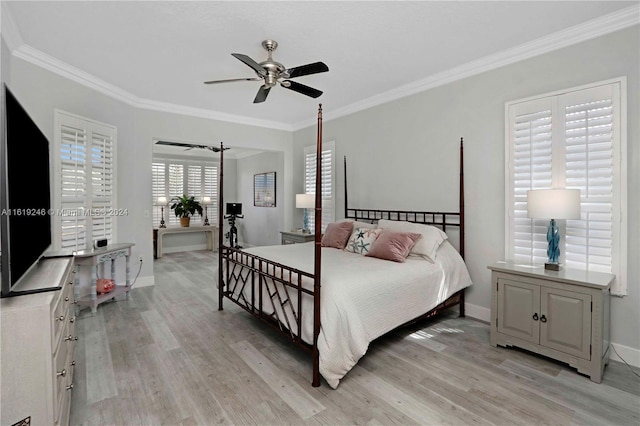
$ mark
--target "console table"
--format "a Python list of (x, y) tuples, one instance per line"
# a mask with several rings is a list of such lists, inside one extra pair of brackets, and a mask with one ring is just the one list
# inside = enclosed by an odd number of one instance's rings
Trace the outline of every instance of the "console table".
[[(77, 267), (86, 266), (91, 267), (91, 292), (89, 296), (84, 297), (80, 297), (76, 294), (77, 305), (91, 306), (92, 314), (96, 313), (98, 305), (106, 301), (114, 298), (124, 293), (126, 297), (131, 289), (130, 274), (130, 260), (132, 243), (120, 243), (105, 246), (105, 247), (74, 252), (75, 263)], [(126, 282), (125, 286), (120, 286), (116, 285), (114, 289), (108, 293), (98, 295), (96, 287), (98, 275), (98, 266), (103, 263), (109, 261), (111, 270), (110, 278), (115, 280), (116, 272), (116, 259), (124, 256), (126, 264)], [(76, 292), (79, 292), (79, 272), (75, 274), (76, 283)]]
[(191, 226), (187, 227), (177, 227), (157, 228), (157, 243), (156, 252), (157, 258), (161, 258), (163, 254), (163, 237), (168, 234), (191, 233), (196, 232), (205, 233), (207, 244), (207, 250), (216, 251), (215, 244), (215, 234), (218, 228), (214, 226)]

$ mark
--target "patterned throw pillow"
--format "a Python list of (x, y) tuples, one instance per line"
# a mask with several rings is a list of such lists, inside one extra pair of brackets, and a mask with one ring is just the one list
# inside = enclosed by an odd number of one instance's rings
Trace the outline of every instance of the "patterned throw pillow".
[(373, 228), (365, 228), (355, 227), (346, 245), (345, 250), (349, 252), (356, 253), (364, 255), (368, 253), (373, 243), (378, 237), (382, 231), (381, 229)]

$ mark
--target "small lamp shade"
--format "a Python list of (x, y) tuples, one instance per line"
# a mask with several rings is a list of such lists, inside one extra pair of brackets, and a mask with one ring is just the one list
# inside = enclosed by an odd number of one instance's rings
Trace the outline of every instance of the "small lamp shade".
[(210, 204), (211, 202), (211, 198), (207, 196), (203, 196), (201, 200), (202, 204)]
[(540, 190), (528, 190), (527, 196), (528, 217), (538, 219), (580, 219), (580, 189), (542, 189)]
[(161, 196), (157, 198), (156, 203), (158, 205), (166, 205), (168, 202), (167, 197)]
[(315, 194), (296, 194), (296, 208), (314, 208), (315, 206)]

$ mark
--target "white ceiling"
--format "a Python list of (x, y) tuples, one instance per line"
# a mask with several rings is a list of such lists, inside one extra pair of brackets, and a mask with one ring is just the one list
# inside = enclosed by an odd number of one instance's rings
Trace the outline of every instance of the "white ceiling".
[[(637, 9), (638, 1), (328, 1), (199, 1), (119, 1), (29, 2), (3, 1), (3, 33), (14, 54), (72, 75), (77, 79), (137, 105), (292, 130), (313, 123), (318, 103), (322, 102), (326, 117), (348, 113), (433, 86), (486, 67), (491, 67), (580, 40), (575, 26), (590, 29), (588, 21), (613, 22)], [(260, 42), (265, 39), (274, 39), (280, 44), (273, 57), (288, 68), (322, 60), (330, 67), (330, 72), (296, 78), (298, 82), (325, 91), (319, 99), (313, 99), (278, 86), (272, 89), (266, 102), (258, 104), (251, 103), (261, 83), (255, 80), (205, 86), (204, 80), (253, 77), (255, 73), (230, 53), (244, 53), (259, 62), (267, 58)]]

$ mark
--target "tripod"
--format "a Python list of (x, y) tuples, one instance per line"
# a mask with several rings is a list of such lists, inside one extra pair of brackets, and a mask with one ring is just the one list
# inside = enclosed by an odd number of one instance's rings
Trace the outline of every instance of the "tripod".
[(241, 249), (242, 247), (238, 245), (237, 229), (235, 225), (236, 218), (244, 218), (244, 215), (229, 214), (231, 215), (225, 215), (224, 218), (229, 220), (230, 230), (224, 236), (229, 239), (231, 248)]

